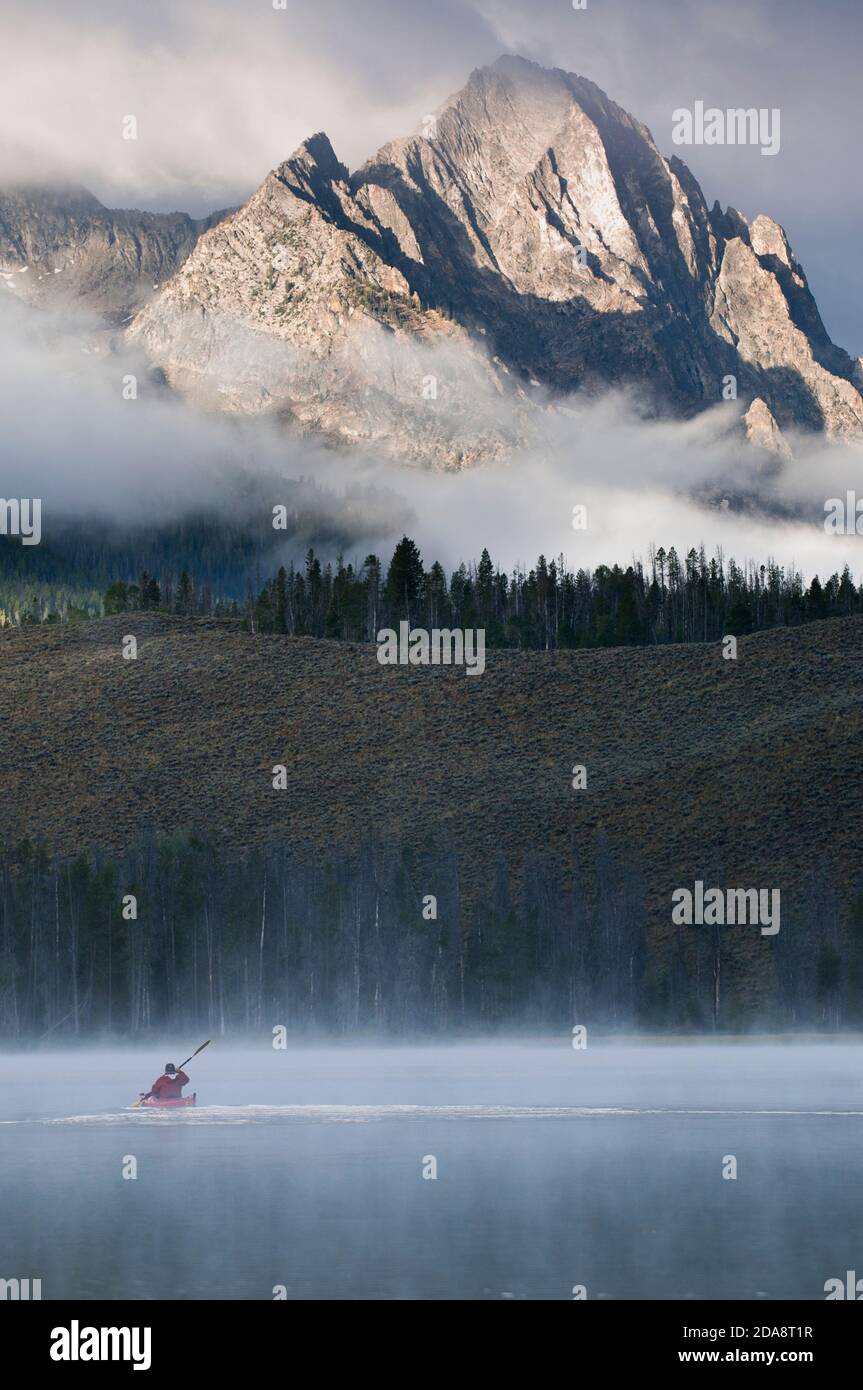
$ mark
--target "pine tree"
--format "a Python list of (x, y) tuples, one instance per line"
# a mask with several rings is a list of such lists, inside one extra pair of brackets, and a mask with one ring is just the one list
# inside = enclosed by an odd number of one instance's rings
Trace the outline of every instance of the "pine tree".
[(395, 618), (411, 622), (416, 610), (423, 586), (424, 574), (420, 552), (414, 542), (405, 535), (396, 547), (388, 572), (385, 589), (385, 597)]

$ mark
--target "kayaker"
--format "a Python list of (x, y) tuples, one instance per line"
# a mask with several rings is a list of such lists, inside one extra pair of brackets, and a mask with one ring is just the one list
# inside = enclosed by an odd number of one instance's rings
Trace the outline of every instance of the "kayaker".
[(142, 1099), (153, 1097), (161, 1101), (181, 1098), (183, 1087), (189, 1083), (189, 1077), (181, 1070), (177, 1070), (173, 1063), (167, 1063), (163, 1074), (154, 1082), (151, 1091), (145, 1094)]

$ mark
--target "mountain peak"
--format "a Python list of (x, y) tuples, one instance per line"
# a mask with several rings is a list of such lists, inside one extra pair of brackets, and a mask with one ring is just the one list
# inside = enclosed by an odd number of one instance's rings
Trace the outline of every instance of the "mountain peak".
[(780, 224), (765, 214), (758, 214), (749, 227), (751, 247), (757, 256), (774, 256), (785, 266), (790, 269), (795, 261), (785, 232)]
[(349, 171), (338, 159), (327, 135), (320, 131), (308, 138), (276, 171), (276, 177), (299, 196), (311, 200), (319, 200), (326, 197), (328, 189), (333, 182), (348, 182)]
[(76, 183), (64, 182), (48, 183), (34, 182), (32, 183), (19, 183), (0, 191), (0, 201), (7, 206), (13, 203), (37, 209), (61, 208), (67, 211), (104, 211), (104, 205), (84, 186)]
[(325, 132), (317, 132), (305, 140), (289, 158), (285, 163), (292, 166), (316, 167), (324, 176), (336, 178), (342, 177), (346, 169), (338, 159), (329, 138)]
[[(513, 435), (529, 433), (539, 416), (537, 384), (546, 402), (629, 387), (657, 413), (686, 418), (722, 400), (730, 377), (740, 399), (760, 402), (749, 419), (750, 435), (792, 429), (851, 436), (863, 432), (860, 369), (829, 338), (783, 228), (763, 212), (750, 223), (732, 207), (709, 209), (697, 180), (681, 159), (663, 157), (646, 127), (585, 78), (505, 53), (443, 104), (431, 130), (386, 144), (352, 179), (322, 131), (307, 139), (228, 220), (205, 232), (190, 223), (182, 247), (163, 256), (174, 272), (152, 276), (160, 289), (130, 329), (175, 386), (233, 410), (276, 410), (297, 424), (412, 457), (455, 466), (499, 453)], [(433, 419), (420, 387), (430, 372), (448, 401)], [(16, 222), (36, 241), (51, 221), (35, 213)], [(79, 234), (85, 219), (69, 211), (65, 232), (53, 228), (54, 241)], [(430, 350), (446, 348), (447, 371), (427, 367)]]
[[(291, 346), (307, 365), (273, 369), (263, 395), (256, 377), (255, 408), (281, 403), (296, 415), (298, 388), (304, 398), (299, 417), (356, 439), (384, 439), (395, 452), (445, 463), (500, 449), (501, 429), (480, 430), (466, 397), (502, 392), (513, 403), (509, 415), (529, 430), (536, 384), (552, 399), (630, 386), (658, 412), (686, 417), (721, 400), (728, 377), (735, 377), (740, 398), (760, 401), (748, 421), (750, 438), (790, 427), (842, 434), (863, 430), (863, 400), (852, 379), (855, 364), (830, 342), (781, 226), (762, 213), (751, 225), (734, 208), (709, 210), (697, 181), (682, 160), (663, 158), (648, 130), (586, 79), (508, 53), (471, 74), (465, 86), (440, 107), (431, 131), (391, 141), (351, 179), (323, 133), (305, 142), (231, 223), (239, 237), (206, 236), (163, 301), (140, 317), (134, 332), (151, 345), (168, 376), (187, 384), (214, 370), (210, 338), (195, 347), (196, 335), (209, 333), (207, 318), (183, 317), (193, 339), (177, 345), (176, 309), (191, 301)], [(447, 417), (465, 437), (444, 444), (417, 399), (421, 346), (458, 340), (461, 359)], [(268, 248), (283, 241), (275, 271)]]

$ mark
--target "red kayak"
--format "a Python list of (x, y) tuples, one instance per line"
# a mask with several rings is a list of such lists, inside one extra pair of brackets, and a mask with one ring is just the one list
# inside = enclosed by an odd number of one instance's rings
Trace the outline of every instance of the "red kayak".
[(152, 1097), (141, 1101), (140, 1106), (135, 1108), (172, 1108), (194, 1106), (196, 1103), (196, 1092), (190, 1096), (173, 1099), (159, 1100), (158, 1098)]

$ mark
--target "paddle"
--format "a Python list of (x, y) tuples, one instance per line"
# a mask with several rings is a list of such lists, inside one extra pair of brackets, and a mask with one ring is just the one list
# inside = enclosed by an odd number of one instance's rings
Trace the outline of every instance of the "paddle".
[(178, 1070), (181, 1070), (202, 1051), (205, 1047), (209, 1045), (210, 1040), (207, 1040), (198, 1047), (189, 1058), (188, 1058), (183, 1062)]
[[(183, 1062), (177, 1070), (182, 1071), (184, 1067), (209, 1045), (210, 1040), (206, 1040)], [(128, 1108), (137, 1108), (142, 1104), (143, 1100), (148, 1098), (150, 1093), (141, 1096)]]

